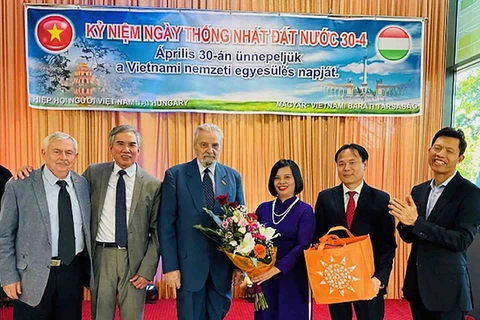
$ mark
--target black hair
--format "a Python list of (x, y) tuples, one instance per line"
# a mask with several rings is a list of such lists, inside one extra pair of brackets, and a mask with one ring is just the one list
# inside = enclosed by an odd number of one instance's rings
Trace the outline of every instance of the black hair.
[(466, 143), (464, 132), (460, 129), (455, 129), (451, 127), (445, 127), (441, 129), (434, 135), (431, 145), (432, 147), (438, 138), (443, 136), (450, 137), (454, 138), (459, 140), (459, 149), (460, 151), (459, 156), (463, 155), (467, 147), (467, 141)]
[(351, 143), (353, 144), (346, 144), (339, 148), (335, 154), (335, 162), (337, 162), (339, 155), (341, 152), (347, 149), (351, 149), (353, 151), (357, 151), (361, 158), (363, 163), (368, 160), (369, 156), (367, 150), (362, 146), (357, 144)]
[(277, 192), (274, 185), (275, 176), (276, 176), (279, 169), (287, 166), (291, 168), (293, 177), (295, 182), (295, 187), (294, 194), (296, 195), (300, 193), (303, 189), (303, 179), (299, 168), (297, 164), (293, 160), (285, 159), (281, 159), (274, 164), (271, 171), (268, 183), (268, 188), (273, 197), (277, 196)]

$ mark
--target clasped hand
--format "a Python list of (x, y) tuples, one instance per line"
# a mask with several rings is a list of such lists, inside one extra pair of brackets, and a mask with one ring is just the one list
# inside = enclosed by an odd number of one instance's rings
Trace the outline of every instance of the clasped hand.
[(418, 213), (417, 208), (415, 204), (411, 195), (408, 195), (405, 201), (396, 198), (392, 198), (388, 207), (390, 209), (389, 213), (400, 221), (403, 225), (408, 226), (414, 226), (418, 218)]
[(271, 278), (277, 274), (281, 272), (276, 266), (273, 266), (272, 268), (260, 275), (252, 279), (251, 278), (252, 282), (259, 284), (259, 285)]

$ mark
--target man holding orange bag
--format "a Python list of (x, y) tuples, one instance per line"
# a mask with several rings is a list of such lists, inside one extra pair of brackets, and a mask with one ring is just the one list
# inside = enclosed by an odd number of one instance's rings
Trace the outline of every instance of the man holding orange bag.
[[(335, 226), (342, 226), (347, 228), (356, 236), (369, 234), (372, 242), (375, 268), (374, 274), (371, 280), (377, 296), (371, 300), (358, 301), (352, 302), (358, 320), (376, 320), (384, 319), (384, 296), (392, 268), (392, 264), (395, 253), (396, 244), (394, 235), (395, 229), (394, 219), (389, 214), (388, 206), (389, 202), (389, 194), (368, 186), (364, 181), (364, 175), (368, 160), (368, 153), (365, 148), (357, 144), (347, 144), (339, 148), (335, 155), (335, 161), (337, 165), (337, 174), (342, 183), (335, 187), (323, 191), (319, 193), (315, 207), (316, 225), (316, 231), (314, 239), (319, 239), (331, 228)], [(344, 303), (330, 304), (329, 308), (332, 320), (351, 320), (353, 316), (351, 302)], [(337, 234), (341, 237), (345, 237), (345, 234)]]

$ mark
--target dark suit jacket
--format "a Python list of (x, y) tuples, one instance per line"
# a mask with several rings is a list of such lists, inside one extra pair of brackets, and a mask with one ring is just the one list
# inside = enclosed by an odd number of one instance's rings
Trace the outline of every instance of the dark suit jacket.
[(4, 167), (0, 165), (0, 201), (5, 191), (5, 185), (12, 175), (9, 170)]
[[(373, 248), (375, 269), (374, 276), (380, 280), (384, 288), (380, 290), (379, 294), (385, 294), (392, 266), (396, 245), (394, 234), (395, 230), (394, 218), (389, 213), (388, 205), (389, 201), (389, 194), (371, 187), (364, 183), (356, 208), (350, 231), (356, 236), (369, 234), (371, 238)], [(343, 187), (341, 183), (340, 185), (320, 192), (315, 206), (316, 226), (314, 241), (318, 241), (319, 238), (327, 233), (330, 228), (336, 226), (342, 226), (347, 227), (344, 200)], [(340, 237), (345, 237), (346, 234), (337, 233)]]
[[(193, 161), (175, 166), (166, 171), (164, 180), (159, 222), (161, 251), (164, 273), (180, 269), (182, 289), (195, 292), (200, 290), (205, 284), (210, 271), (215, 286), (222, 294), (226, 294), (231, 288), (233, 266), (224, 253), (218, 251), (218, 245), (204, 235), (192, 226), (198, 224), (213, 226), (213, 221), (203, 209), (205, 205), (201, 178), (196, 159)], [(244, 204), (244, 197), (240, 174), (232, 169), (217, 162), (215, 170), (215, 195), (227, 194), (229, 202), (236, 201), (240, 204)], [(219, 204), (215, 201), (214, 213), (219, 214), (223, 212)]]
[(468, 273), (466, 251), (473, 241), (480, 223), (480, 189), (457, 173), (445, 188), (428, 218), (425, 220), (427, 202), (430, 191), (430, 180), (412, 188), (412, 196), (417, 208), (419, 216), (414, 226), (406, 226), (399, 224), (398, 229), (403, 240), (408, 243), (412, 243), (412, 249), (408, 262), (406, 275), (403, 290), (405, 298), (413, 303), (418, 302), (420, 297), (426, 308), (433, 311), (467, 311), (473, 308), (470, 279)]

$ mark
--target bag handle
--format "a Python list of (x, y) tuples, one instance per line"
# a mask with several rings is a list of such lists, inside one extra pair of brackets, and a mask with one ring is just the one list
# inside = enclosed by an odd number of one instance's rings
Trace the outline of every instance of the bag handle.
[(319, 242), (332, 245), (337, 241), (341, 241), (339, 237), (337, 235), (333, 234), (329, 235), (327, 235), (321, 238), (322, 241)]
[(334, 244), (334, 241), (345, 243), (344, 241), (341, 241), (341, 238), (334, 234), (330, 234), (331, 232), (338, 231), (345, 231), (349, 237), (350, 238), (354, 238), (355, 236), (346, 228), (342, 226), (335, 226), (331, 228), (330, 228), (328, 232), (323, 236), (319, 239), (319, 243)]
[(319, 250), (323, 250), (324, 249), (326, 245), (335, 246), (342, 246), (342, 247), (346, 245), (346, 242), (343, 240), (338, 236), (334, 234), (328, 234), (319, 239), (321, 241), (315, 247), (315, 249)]
[(350, 238), (354, 238), (355, 236), (346, 228), (342, 226), (335, 226), (331, 228), (330, 228), (328, 232), (327, 232), (325, 236), (330, 234), (331, 232), (338, 231), (345, 231), (348, 235)]
[(346, 242), (341, 238), (334, 234), (330, 235), (327, 235), (321, 238), (322, 241), (320, 242), (316, 248), (318, 250), (324, 250), (326, 246), (339, 246), (343, 247), (346, 246)]

